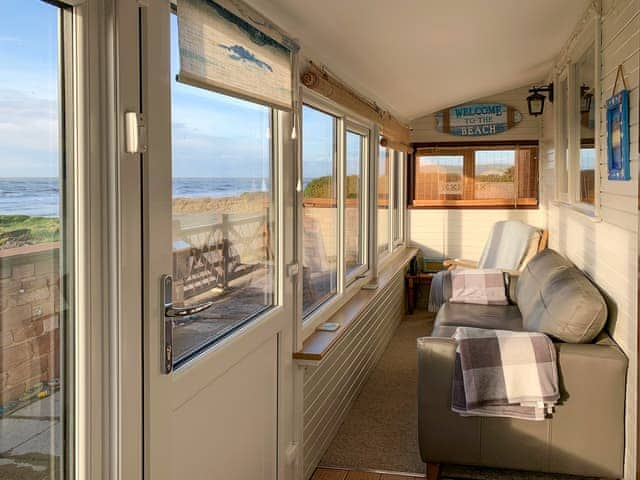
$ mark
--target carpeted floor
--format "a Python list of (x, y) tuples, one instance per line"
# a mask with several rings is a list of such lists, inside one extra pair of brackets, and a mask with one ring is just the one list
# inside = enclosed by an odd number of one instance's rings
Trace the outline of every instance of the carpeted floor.
[[(408, 316), (399, 326), (386, 351), (368, 379), (332, 443), (320, 462), (320, 466), (337, 467), (356, 470), (373, 470), (424, 474), (425, 466), (419, 454), (417, 432), (417, 364), (416, 339), (421, 336), (428, 335), (432, 329), (433, 315), (421, 309), (413, 315)], [(441, 480), (470, 480), (563, 480), (583, 478), (570, 476), (448, 465), (442, 465)]]
[(345, 467), (356, 469), (371, 469), (413, 473), (424, 473), (425, 466), (420, 457), (417, 438), (417, 365), (416, 338), (430, 334), (432, 326), (432, 315), (420, 309), (419, 313), (409, 316), (401, 323), (380, 361), (370, 376), (337, 435), (321, 461), (321, 465)]

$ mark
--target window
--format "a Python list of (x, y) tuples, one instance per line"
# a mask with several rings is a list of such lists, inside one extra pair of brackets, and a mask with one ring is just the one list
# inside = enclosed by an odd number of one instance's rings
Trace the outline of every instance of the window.
[[(587, 214), (593, 214), (596, 208), (599, 182), (597, 135), (596, 111), (598, 104), (598, 67), (595, 55), (595, 45), (592, 41), (584, 50), (570, 53), (571, 61), (557, 81), (558, 86), (556, 93), (558, 97), (555, 105), (557, 126), (555, 134), (556, 152), (556, 199), (566, 203), (575, 205)], [(588, 29), (584, 35), (594, 35), (593, 29)]]
[(579, 120), (577, 126), (579, 133), (579, 160), (577, 168), (579, 172), (578, 179), (577, 200), (582, 203), (594, 205), (595, 201), (595, 178), (596, 170), (595, 133), (595, 110), (594, 91), (595, 80), (594, 53), (594, 48), (592, 44), (579, 60), (576, 69), (578, 101), (578, 110)]
[(379, 254), (385, 254), (389, 249), (389, 236), (390, 232), (389, 225), (390, 223), (389, 210), (390, 171), (392, 159), (392, 150), (381, 146), (379, 150), (378, 169), (378, 179), (377, 186), (378, 190), (377, 207), (377, 241)]
[(336, 131), (337, 123), (336, 117), (305, 105), (303, 109), (303, 176), (304, 180), (303, 209), (303, 314), (308, 314), (337, 292), (338, 218), (337, 204), (338, 200)]
[(173, 302), (180, 307), (210, 301), (215, 302), (214, 308), (176, 322), (174, 329), (174, 359), (179, 364), (273, 306), (275, 301), (275, 196), (276, 189), (272, 151), (272, 140), (275, 135), (273, 118), (275, 114), (270, 108), (180, 83), (176, 79), (179, 64), (178, 55), (177, 18), (172, 14), (171, 23), (172, 114), (173, 226)]
[(69, 84), (60, 66), (74, 58), (65, 58), (70, 49), (62, 39), (72, 12), (38, 0), (4, 0), (0, 23), (0, 71), (0, 147), (2, 154), (0, 165), (0, 265), (2, 273), (0, 292), (2, 311), (0, 318), (2, 370), (0, 424), (3, 456), (2, 471), (6, 477), (71, 478), (66, 459), (70, 454), (65, 441), (65, 432), (70, 430), (73, 407), (65, 400), (73, 397), (64, 373), (74, 345), (66, 340), (74, 328), (73, 277), (72, 212), (73, 158), (64, 132), (72, 120), (64, 102), (63, 87)]
[(364, 186), (366, 182), (364, 171), (367, 148), (367, 136), (347, 129), (346, 138), (346, 176), (344, 184), (345, 192), (345, 265), (347, 277), (353, 274), (366, 264), (365, 255), (364, 241), (367, 222), (365, 214), (364, 202), (366, 202)]
[(370, 131), (368, 127), (354, 121), (338, 108), (316, 99), (311, 103), (302, 106), (302, 166), (303, 188), (302, 215), (303, 229), (302, 247), (303, 251), (302, 280), (303, 302), (303, 316), (305, 321), (312, 317), (317, 318), (326, 305), (339, 305), (350, 285), (365, 274), (368, 269), (368, 217), (369, 165)]
[(537, 147), (533, 146), (494, 147), (484, 146), (456, 148), (422, 148), (417, 151), (414, 167), (415, 174), (412, 204), (415, 207), (528, 207), (537, 205), (538, 180), (537, 167)]

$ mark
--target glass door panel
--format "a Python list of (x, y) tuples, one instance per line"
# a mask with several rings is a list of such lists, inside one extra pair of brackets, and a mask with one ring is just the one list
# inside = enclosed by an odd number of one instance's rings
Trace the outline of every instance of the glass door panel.
[(0, 143), (2, 154), (0, 170), (0, 478), (65, 478), (64, 459), (66, 447), (63, 435), (69, 409), (64, 407), (67, 385), (63, 374), (66, 354), (65, 333), (73, 320), (68, 308), (72, 303), (64, 293), (71, 281), (65, 231), (69, 231), (72, 214), (65, 206), (67, 180), (65, 176), (64, 119), (62, 56), (65, 51), (61, 41), (62, 9), (38, 0), (5, 0), (0, 18)]
[(172, 15), (171, 35), (172, 79), (171, 101), (172, 109), (172, 185), (173, 304), (179, 308), (213, 302), (212, 306), (200, 313), (179, 318), (174, 321), (173, 338), (174, 363), (178, 364), (235, 330), (274, 305), (275, 271), (274, 257), (275, 233), (274, 200), (275, 190), (272, 151), (272, 110), (266, 107), (181, 83), (176, 80), (179, 64), (176, 15)]

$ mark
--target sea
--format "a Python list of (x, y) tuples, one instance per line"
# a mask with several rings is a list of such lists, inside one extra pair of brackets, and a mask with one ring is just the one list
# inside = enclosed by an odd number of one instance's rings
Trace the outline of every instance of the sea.
[[(60, 183), (58, 178), (0, 178), (0, 215), (11, 215), (16, 214), (46, 217), (58, 217), (60, 210)], [(247, 192), (257, 192), (268, 191), (269, 185), (269, 180), (264, 178), (197, 177), (199, 178), (173, 178), (173, 196), (194, 198), (201, 197), (228, 197), (237, 196)]]

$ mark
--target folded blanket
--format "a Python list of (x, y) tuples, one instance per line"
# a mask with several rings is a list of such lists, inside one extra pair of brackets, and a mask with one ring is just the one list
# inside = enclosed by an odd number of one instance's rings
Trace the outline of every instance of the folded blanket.
[(452, 411), (464, 416), (481, 416), (504, 417), (532, 420), (543, 420), (546, 414), (551, 412), (553, 407), (559, 398), (559, 387), (555, 348), (548, 336), (535, 332), (518, 332), (482, 329), (467, 327), (458, 327), (453, 337), (458, 343), (452, 387)]
[(455, 303), (462, 303), (488, 305), (507, 305), (508, 303), (506, 292), (504, 275), (502, 271), (497, 269), (471, 269), (457, 268), (451, 271), (451, 295), (450, 302)]
[(429, 296), (427, 308), (428, 312), (437, 312), (443, 304), (447, 302), (451, 296), (451, 271), (447, 270), (438, 272), (433, 276), (429, 292)]

